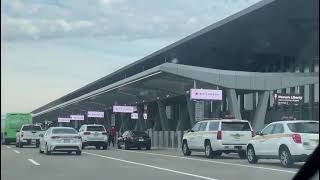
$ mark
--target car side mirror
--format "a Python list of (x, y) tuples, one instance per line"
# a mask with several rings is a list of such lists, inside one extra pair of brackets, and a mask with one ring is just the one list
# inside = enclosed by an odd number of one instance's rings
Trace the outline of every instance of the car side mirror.
[(43, 138), (45, 136), (43, 134), (39, 134), (39, 137)]

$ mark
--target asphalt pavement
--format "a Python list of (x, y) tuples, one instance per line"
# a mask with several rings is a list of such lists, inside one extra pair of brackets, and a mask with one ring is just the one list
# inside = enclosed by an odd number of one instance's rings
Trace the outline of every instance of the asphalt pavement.
[(120, 150), (111, 148), (107, 150), (98, 150), (89, 147), (82, 151), (82, 155), (59, 153), (51, 155), (40, 154), (39, 149), (32, 146), (26, 146), (23, 148), (18, 148), (13, 145), (1, 145), (1, 179), (8, 180), (15, 180), (19, 179), (30, 180), (35, 180), (39, 179), (52, 180), (66, 179), (71, 180), (92, 180), (99, 179), (122, 180), (128, 179), (133, 180), (195, 180), (199, 179), (216, 180), (257, 180), (282, 180), (291, 179), (304, 163), (298, 163), (292, 168), (282, 168), (278, 160), (259, 160), (259, 163), (255, 165), (249, 164), (246, 159), (239, 159), (236, 154), (223, 155), (220, 159), (206, 159), (202, 153), (194, 153), (188, 157), (183, 156), (181, 152), (177, 150), (173, 150), (153, 149), (149, 151), (143, 150)]

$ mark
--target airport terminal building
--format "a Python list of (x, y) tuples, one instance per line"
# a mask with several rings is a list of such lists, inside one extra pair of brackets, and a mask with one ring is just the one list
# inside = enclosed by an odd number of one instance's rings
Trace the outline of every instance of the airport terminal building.
[[(219, 118), (229, 116), (239, 119), (249, 120), (255, 130), (259, 130), (269, 123), (288, 117), (299, 119), (319, 120), (319, 0), (313, 0), (303, 1), (299, 0), (263, 0), (258, 3), (231, 16), (207, 27), (114, 72), (31, 112), (35, 122), (50, 121), (58, 121), (58, 117), (70, 117), (70, 115), (83, 115), (84, 119), (80, 121), (71, 121), (62, 125), (79, 127), (82, 123), (99, 123), (108, 126), (114, 125), (122, 132), (128, 129), (164, 131), (181, 131), (191, 128), (195, 122), (202, 119)], [(202, 99), (192, 98), (191, 91), (206, 92), (206, 90), (214, 90), (222, 93), (221, 99)], [(114, 111), (114, 106), (135, 106), (134, 112), (128, 113)], [(88, 111), (95, 111), (104, 112), (101, 118), (88, 115)], [(132, 118), (133, 113), (138, 116)]]

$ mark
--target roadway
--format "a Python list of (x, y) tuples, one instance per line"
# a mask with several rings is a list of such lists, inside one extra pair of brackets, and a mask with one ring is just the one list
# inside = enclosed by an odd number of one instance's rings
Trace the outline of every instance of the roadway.
[(13, 145), (1, 145), (1, 179), (8, 180), (14, 180), (23, 178), (25, 180), (34, 180), (38, 179), (55, 180), (63, 179), (74, 180), (108, 179), (119, 180), (129, 179), (138, 180), (161, 180), (165, 179), (170, 180), (195, 180), (199, 179), (216, 180), (231, 180), (235, 179), (246, 180), (271, 180), (280, 180), (291, 179), (302, 165), (302, 163), (297, 164), (292, 168), (282, 168), (278, 160), (260, 160), (257, 165), (248, 164), (247, 159), (240, 159), (235, 155), (224, 155), (218, 159), (206, 159), (202, 153), (193, 153), (193, 156), (187, 157), (183, 156), (180, 151), (174, 150), (168, 150), (154, 149), (150, 151), (142, 150), (120, 150), (111, 148), (107, 150), (98, 150), (89, 147), (83, 151), (81, 156), (64, 154), (45, 155), (39, 153), (38, 149), (32, 146), (21, 148), (17, 148)]

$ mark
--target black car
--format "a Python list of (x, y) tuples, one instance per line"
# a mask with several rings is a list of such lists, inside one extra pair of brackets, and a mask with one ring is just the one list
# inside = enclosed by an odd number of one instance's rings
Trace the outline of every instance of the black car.
[(118, 142), (117, 143), (118, 149), (121, 149), (123, 145), (124, 149), (135, 148), (141, 149), (142, 147), (145, 148), (147, 149), (145, 150), (150, 150), (151, 148), (151, 140), (148, 134), (142, 131), (126, 131), (118, 138)]

